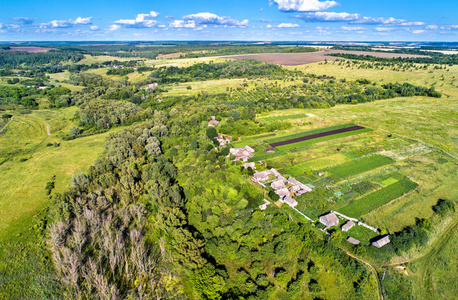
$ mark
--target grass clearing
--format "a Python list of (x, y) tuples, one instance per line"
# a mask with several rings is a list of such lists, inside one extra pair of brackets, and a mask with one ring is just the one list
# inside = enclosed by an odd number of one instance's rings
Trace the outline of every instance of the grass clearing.
[(307, 161), (285, 168), (286, 172), (287, 172), (293, 176), (297, 176), (302, 174), (309, 170), (313, 171), (323, 169), (328, 167), (346, 162), (350, 160), (348, 157), (340, 153), (332, 155), (311, 160)]
[(358, 159), (327, 169), (326, 171), (330, 172), (334, 178), (338, 179), (340, 178), (344, 178), (352, 176), (389, 164), (393, 163), (392, 159), (388, 157), (379, 155), (370, 155), (372, 156), (365, 157)]
[(418, 184), (409, 180), (406, 178), (386, 187), (379, 190), (349, 204), (340, 209), (338, 211), (351, 217), (359, 218), (363, 215), (393, 200), (398, 198), (412, 190), (416, 188)]
[(272, 121), (283, 120), (294, 119), (307, 118), (307, 115), (303, 114), (295, 114), (291, 115), (285, 115), (266, 117), (258, 117), (258, 120), (261, 121)]

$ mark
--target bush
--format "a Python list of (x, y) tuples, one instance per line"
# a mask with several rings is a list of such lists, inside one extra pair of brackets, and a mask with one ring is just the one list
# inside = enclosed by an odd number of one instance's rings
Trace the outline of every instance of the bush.
[(452, 201), (443, 199), (439, 199), (436, 205), (435, 204), (432, 208), (434, 212), (442, 217), (443, 217), (450, 211), (455, 212), (455, 205)]

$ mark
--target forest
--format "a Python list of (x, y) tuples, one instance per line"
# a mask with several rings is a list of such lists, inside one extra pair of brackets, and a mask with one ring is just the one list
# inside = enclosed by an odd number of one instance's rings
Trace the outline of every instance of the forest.
[[(293, 155), (315, 155), (312, 145), (271, 153), (265, 151), (267, 143), (251, 144), (250, 140), (273, 142), (357, 124), (352, 112), (341, 115), (337, 122), (324, 117), (315, 123), (316, 114), (305, 115), (305, 109), (324, 112), (341, 107), (358, 110), (361, 104), (405, 97), (415, 104), (446, 99), (446, 93), (430, 84), (404, 82), (378, 81), (364, 77), (348, 79), (252, 60), (195, 61), (187, 65), (146, 65), (144, 61), (173, 53), (182, 58), (249, 53), (280, 53), (317, 51), (309, 47), (284, 47), (277, 45), (212, 44), (169, 42), (165, 43), (146, 43), (53, 45), (53, 50), (42, 53), (13, 52), (5, 47), (0, 53), (0, 74), (5, 79), (0, 86), (0, 107), (2, 113), (0, 138), (11, 138), (11, 148), (20, 143), (8, 136), (16, 127), (28, 134), (35, 127), (42, 131), (38, 142), (27, 142), (26, 146), (45, 151), (56, 160), (85, 143), (89, 154), (102, 142), (100, 154), (95, 161), (87, 162), (85, 156), (80, 159), (90, 167), (73, 173), (70, 182), (58, 185), (60, 173), (69, 174), (69, 165), (52, 166), (52, 174), (46, 174), (46, 183), (39, 187), (46, 200), (45, 205), (33, 214), (33, 224), (29, 230), (32, 258), (39, 261), (39, 269), (26, 298), (56, 297), (77, 299), (371, 299), (382, 294), (378, 273), (369, 268), (363, 259), (380, 265), (396, 255), (401, 256), (428, 242), (434, 218), (445, 220), (455, 209), (454, 201), (442, 199), (428, 206), (434, 216), (428, 219), (419, 218), (416, 223), (390, 232), (392, 243), (386, 248), (347, 245), (339, 228), (325, 232), (288, 206), (273, 202), (280, 198), (272, 191), (250, 181), (253, 169), (247, 169), (228, 152), (230, 148), (254, 144), (256, 155), (250, 160), (260, 169), (280, 166), (284, 173), (300, 163)], [(300, 179), (316, 177), (324, 185), (298, 199), (314, 209), (331, 208), (337, 203), (322, 199), (339, 199), (334, 188), (339, 180), (394, 163), (395, 159), (379, 156), (352, 161), (356, 156), (348, 148), (355, 140), (350, 137), (332, 144), (321, 143), (328, 153), (340, 157), (348, 164), (318, 170), (342, 175), (317, 175), (317, 170), (298, 173)], [(13, 260), (19, 265), (28, 248), (13, 240), (1, 252), (0, 298), (6, 295), (21, 297), (21, 277), (6, 266)], [(7, 171), (15, 164), (37, 163), (41, 157), (39, 152), (20, 150), (18, 156), (0, 157), (0, 168)], [(392, 151), (391, 133), (380, 131), (373, 135), (364, 135), (364, 150), (370, 151), (375, 140)], [(190, 84), (213, 81), (227, 83), (223, 88), (194, 91)], [(381, 186), (370, 182), (356, 183), (348, 181), (364, 200), (363, 194)], [(113, 56), (106, 61), (75, 64), (85, 58), (84, 54)], [(228, 144), (223, 146), (214, 138), (220, 135), (230, 138)], [(383, 160), (365, 167), (353, 165), (367, 160)], [(418, 185), (403, 176), (399, 184), (406, 183), (414, 190)], [(266, 198), (273, 203), (264, 210), (258, 209)], [(207, 125), (212, 116), (220, 123), (215, 128)], [(173, 88), (181, 88), (187, 93), (173, 94)], [(406, 59), (401, 62), (406, 65), (415, 62)]]

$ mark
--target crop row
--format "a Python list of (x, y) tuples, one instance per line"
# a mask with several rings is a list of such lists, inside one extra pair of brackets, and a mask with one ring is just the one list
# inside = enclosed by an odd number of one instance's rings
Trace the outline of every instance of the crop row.
[(394, 161), (390, 158), (385, 156), (379, 155), (373, 155), (358, 159), (339, 165), (332, 167), (326, 170), (331, 173), (331, 177), (335, 178), (335, 179), (348, 177), (363, 173), (376, 168), (392, 163)]

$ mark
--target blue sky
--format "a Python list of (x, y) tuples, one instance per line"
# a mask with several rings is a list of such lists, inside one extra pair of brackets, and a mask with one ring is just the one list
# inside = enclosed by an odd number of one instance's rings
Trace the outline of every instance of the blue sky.
[(434, 1), (416, 0), (386, 0), (382, 1), (358, 0), (253, 0), (211, 1), (205, 0), (151, 1), (89, 0), (69, 1), (55, 0), (0, 0), (0, 41), (13, 41), (134, 40), (241, 40), (276, 41), (458, 41), (458, 0), (438, 0)]

